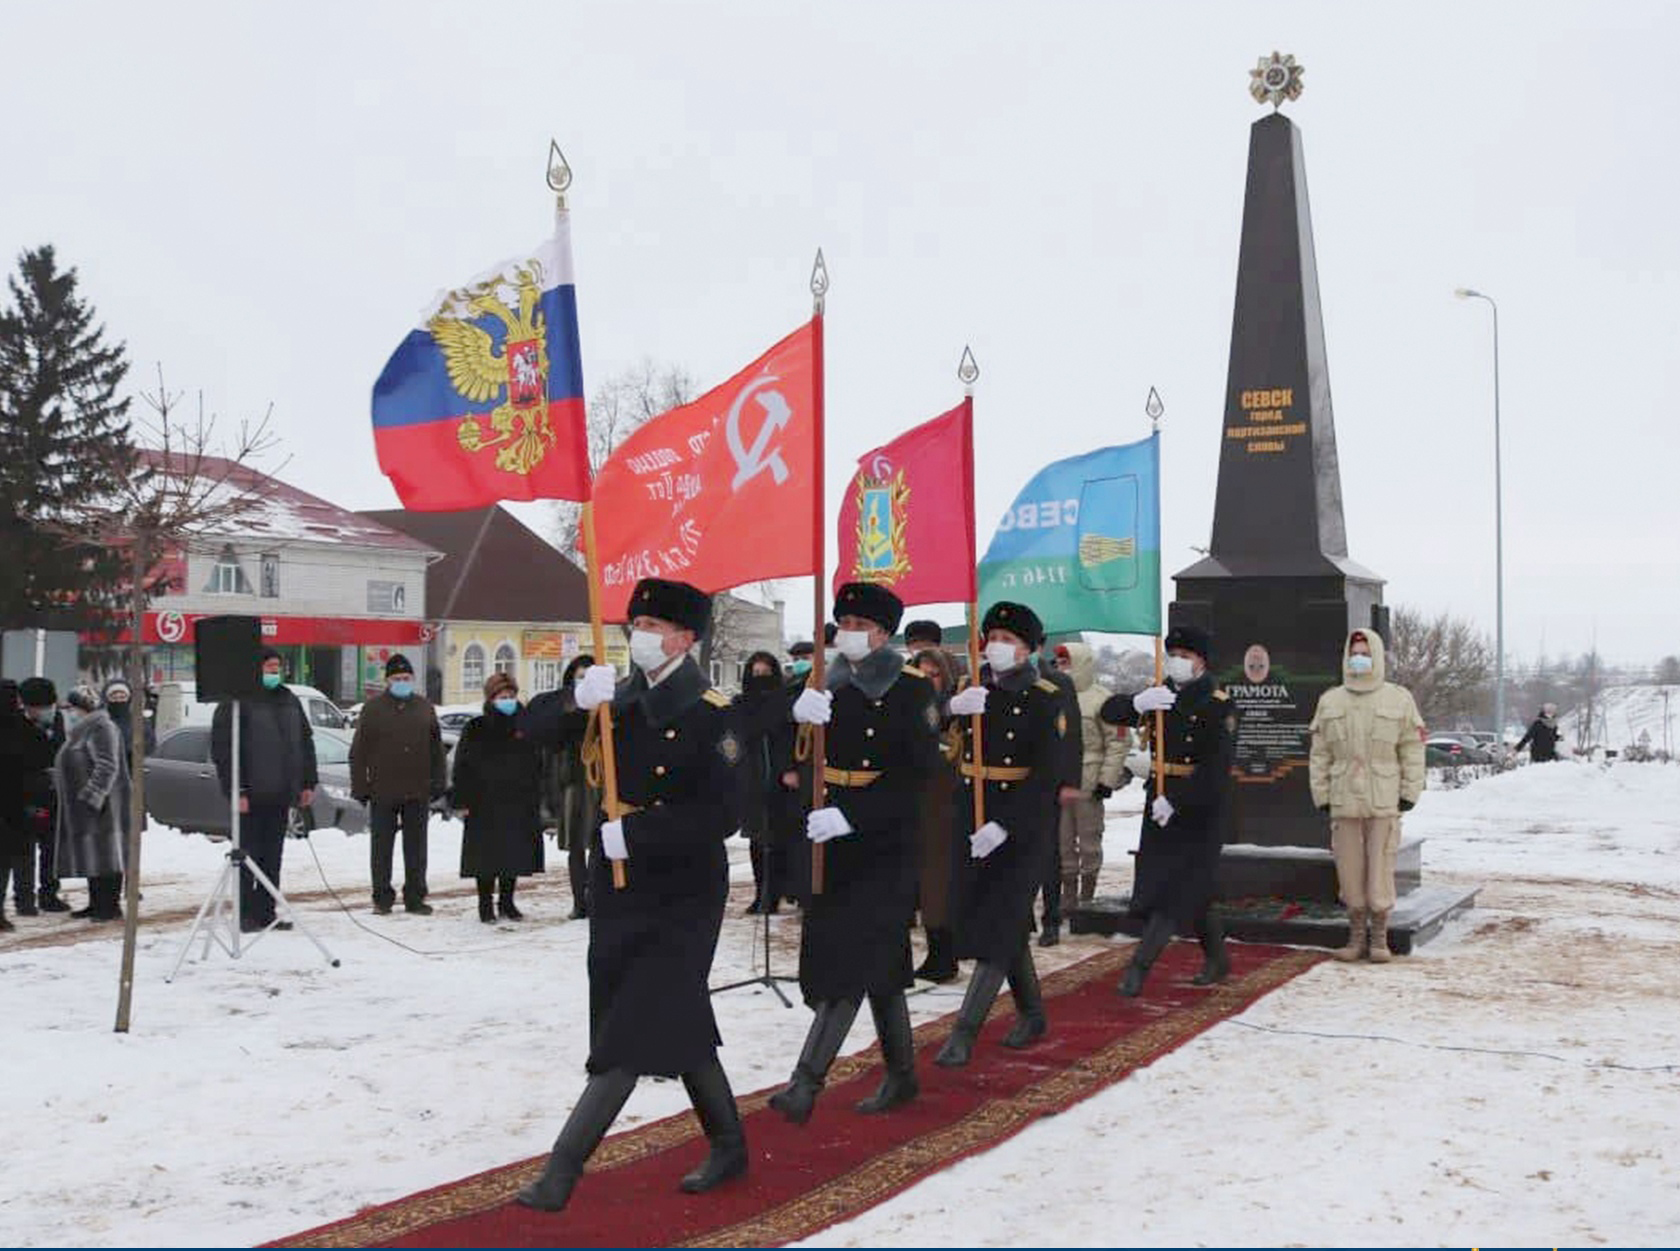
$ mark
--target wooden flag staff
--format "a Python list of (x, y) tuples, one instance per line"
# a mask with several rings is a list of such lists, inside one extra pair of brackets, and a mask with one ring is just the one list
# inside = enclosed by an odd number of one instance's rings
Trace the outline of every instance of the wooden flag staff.
[[(812, 525), (815, 554), (813, 622), (812, 690), (826, 690), (826, 649), (819, 643), (827, 616), (825, 579), (826, 571), (826, 552), (824, 418), (824, 309), (829, 280), (821, 248), (817, 250), (809, 285), (813, 300), (813, 423), (814, 457)], [(826, 726), (814, 725), (811, 754), (813, 811), (826, 806)], [(821, 842), (811, 844), (811, 888), (813, 895), (824, 893), (824, 848)]]

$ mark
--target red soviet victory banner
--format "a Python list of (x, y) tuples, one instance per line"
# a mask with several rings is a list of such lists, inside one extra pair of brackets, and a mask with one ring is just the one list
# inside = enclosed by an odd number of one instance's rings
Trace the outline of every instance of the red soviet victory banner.
[(708, 593), (767, 578), (813, 574), (817, 566), (817, 545), (810, 521), (816, 466), (814, 339), (812, 322), (789, 335), (732, 378), (696, 400), (651, 420), (622, 443), (598, 472), (594, 485), (594, 510), (604, 616), (622, 622), (633, 586), (644, 576), (681, 580)]
[(959, 406), (859, 458), (859, 468), (841, 499), (835, 588), (850, 580), (886, 584), (906, 604), (973, 601), (976, 592), (973, 474), (972, 399), (966, 399)]

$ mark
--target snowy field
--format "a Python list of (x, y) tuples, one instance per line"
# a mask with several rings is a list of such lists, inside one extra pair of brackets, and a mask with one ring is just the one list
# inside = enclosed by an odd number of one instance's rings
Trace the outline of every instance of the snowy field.
[[(1481, 906), (1413, 956), (1385, 967), (1324, 965), (1106, 1092), (812, 1240), (813, 1245), (1418, 1244), (1673, 1244), (1680, 1221), (1680, 1025), (1680, 766), (1536, 766), (1425, 798), (1407, 828), (1424, 836), (1427, 877), (1482, 885)], [(308, 924), (344, 963), (333, 970), (301, 933), (267, 935), (237, 963), (218, 952), (163, 982), (222, 860), (216, 845), (160, 828), (148, 834), (133, 1033), (113, 1035), (119, 929), (56, 918), (26, 919), (0, 942), (0, 1049), (7, 1058), (0, 1108), (8, 1148), (0, 1197), (0, 1239), (10, 1245), (217, 1245), (261, 1242), (547, 1148), (584, 1076), (586, 925), (564, 920), (570, 902), (561, 865), (520, 894), (527, 922), (480, 925), (469, 885), (455, 877), (459, 827), (437, 821), (431, 835), (434, 917), (373, 916), (367, 906), (366, 839), (325, 832), (288, 845), (283, 882)], [(741, 1092), (784, 1080), (809, 1020), (756, 987), (718, 997), (726, 1067)], [(755, 923), (737, 915), (751, 888), (743, 844), (732, 843), (736, 886), (713, 983), (745, 977), (762, 964)], [(1139, 802), (1136, 787), (1111, 801), (1106, 889), (1125, 888)], [(643, 1081), (620, 1127), (686, 1107), (680, 1083)], [(912, 996), (917, 1021), (955, 1009), (960, 985)], [(1111, 940), (1078, 937), (1039, 955), (1042, 968), (1072, 961)], [(797, 919), (775, 919), (775, 969), (792, 973)], [(866, 1012), (849, 1045), (869, 1042)]]

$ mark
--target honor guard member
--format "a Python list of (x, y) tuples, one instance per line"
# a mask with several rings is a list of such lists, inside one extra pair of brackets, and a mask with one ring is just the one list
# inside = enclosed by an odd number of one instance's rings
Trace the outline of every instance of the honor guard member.
[[(624, 1105), (640, 1075), (681, 1076), (710, 1145), (707, 1161), (680, 1181), (683, 1192), (703, 1192), (746, 1172), (748, 1157), (737, 1105), (716, 1051), (721, 1042), (708, 994), (708, 979), (726, 903), (729, 875), (724, 841), (738, 829), (738, 767), (743, 750), (728, 697), (709, 686), (689, 652), (711, 623), (710, 597), (683, 582), (643, 579), (630, 597), (632, 676), (618, 685), (612, 665), (590, 666), (575, 682), (575, 705), (590, 712), (610, 700), (622, 815), (613, 821), (604, 806), (590, 859), (589, 951), (590, 1019), (589, 1078), (554, 1147), (541, 1178), (518, 1193), (521, 1204), (553, 1212), (565, 1207), (584, 1165)], [(599, 768), (599, 719), (594, 716), (583, 756)], [(623, 865), (627, 885), (615, 890), (611, 864)]]
[(918, 796), (926, 776), (938, 768), (940, 715), (931, 682), (888, 645), (903, 613), (902, 601), (881, 585), (853, 582), (840, 587), (835, 599), (837, 657), (827, 675), (827, 690), (801, 692), (792, 709), (796, 721), (826, 725), (824, 774), (828, 802), (807, 816), (807, 841), (823, 845), (822, 891), (812, 894), (804, 910), (799, 969), (801, 991), (815, 1015), (789, 1084), (769, 1102), (795, 1124), (805, 1123), (864, 997), (868, 997), (887, 1072), (878, 1093), (856, 1105), (860, 1113), (880, 1113), (912, 1100), (918, 1093), (910, 1019), (904, 993), (913, 983), (909, 932), (916, 904), (918, 860)]
[[(1029, 656), (1043, 641), (1043, 628), (1036, 614), (1023, 604), (999, 601), (988, 610), (981, 624), (986, 641), (980, 683), (963, 688), (951, 700), (950, 711), (962, 727), (962, 760), (959, 766), (965, 785), (955, 799), (957, 831), (968, 840), (968, 861), (959, 874), (955, 927), (957, 957), (978, 960), (953, 1032), (935, 1060), (946, 1067), (969, 1062), (974, 1042), (1006, 977), (1019, 1015), (1003, 1045), (1023, 1048), (1046, 1033), (1046, 1021), (1041, 991), (1029, 949), (1034, 895), (1046, 878), (1056, 827), (1055, 799), (1064, 764), (1064, 741), (1070, 729), (1058, 686), (1041, 677)], [(976, 830), (972, 788), (984, 787), (985, 821)], [(976, 764), (973, 717), (980, 713), (982, 760)]]
[(1230, 971), (1221, 925), (1212, 912), (1216, 871), (1223, 843), (1236, 714), (1224, 691), (1217, 690), (1207, 667), (1211, 640), (1199, 626), (1173, 626), (1166, 638), (1166, 684), (1111, 698), (1101, 708), (1099, 717), (1113, 725), (1138, 725), (1146, 736), (1153, 738), (1156, 710), (1163, 711), (1164, 742), (1149, 745), (1162, 754), (1164, 793), (1157, 793), (1152, 754), (1134, 753), (1127, 767), (1148, 781), (1131, 906), (1132, 914), (1145, 917), (1145, 927), (1119, 988), (1121, 995), (1138, 996), (1151, 966), (1180, 926), (1193, 926), (1204, 952), (1204, 965), (1191, 981), (1200, 987), (1224, 981)]

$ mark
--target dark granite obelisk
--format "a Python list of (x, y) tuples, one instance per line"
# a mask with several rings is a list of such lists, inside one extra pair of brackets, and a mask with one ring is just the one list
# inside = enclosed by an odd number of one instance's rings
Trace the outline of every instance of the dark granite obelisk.
[[(1232, 842), (1268, 846), (1329, 848), (1328, 824), (1311, 803), (1307, 782), (1307, 726), (1320, 693), (1339, 682), (1342, 643), (1352, 627), (1381, 628), (1381, 579), (1348, 558), (1327, 362), (1300, 132), (1286, 116), (1273, 112), (1252, 127), (1212, 540), (1208, 557), (1176, 575), (1177, 595), (1168, 617), (1208, 627), (1215, 641), (1215, 670), (1240, 712)], [(1252, 893), (1287, 884), (1256, 879)]]

